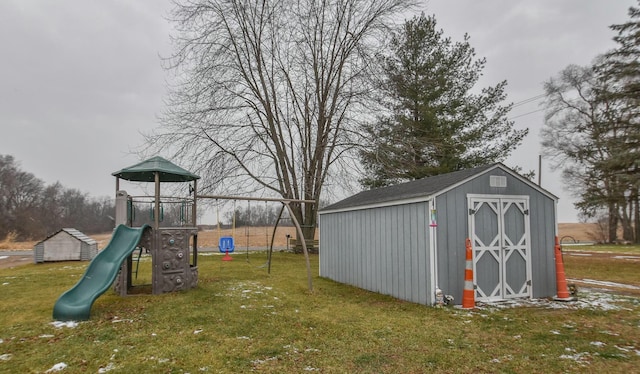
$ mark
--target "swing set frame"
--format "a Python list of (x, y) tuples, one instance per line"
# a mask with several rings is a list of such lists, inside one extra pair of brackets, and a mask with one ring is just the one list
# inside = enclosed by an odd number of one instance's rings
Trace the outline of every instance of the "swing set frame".
[[(204, 199), (227, 200), (263, 201), (264, 202), (279, 202), (283, 204), (282, 208), (278, 217), (278, 222), (282, 214), (282, 211), (286, 208), (296, 229), (297, 235), (301, 238), (301, 242), (306, 264), (308, 287), (310, 292), (313, 292), (312, 276), (309, 255), (304, 235), (301, 227), (289, 203), (299, 203), (316, 204), (315, 200), (292, 199), (278, 198), (264, 198), (256, 197), (236, 196), (214, 195), (195, 195), (196, 193), (194, 190), (194, 202), (197, 198)], [(270, 272), (271, 256), (271, 251), (269, 251), (269, 257), (268, 261), (269, 265), (269, 270)], [(273, 235), (272, 238), (271, 248), (273, 245)], [(235, 211), (234, 213), (234, 220), (235, 218)]]

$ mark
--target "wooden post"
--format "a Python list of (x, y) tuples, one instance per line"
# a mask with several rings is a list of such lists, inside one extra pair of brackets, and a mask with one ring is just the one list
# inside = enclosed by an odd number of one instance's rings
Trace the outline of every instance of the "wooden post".
[(197, 246), (198, 228), (196, 220), (197, 216), (196, 212), (197, 202), (196, 204), (197, 194), (197, 179), (192, 182), (194, 183), (193, 188), (193, 194), (192, 217), (192, 224), (196, 229), (196, 233), (193, 239), (193, 247), (192, 251), (193, 255), (193, 262), (194, 266), (197, 266), (198, 249)]
[(154, 230), (158, 231), (159, 227), (160, 217), (160, 174), (156, 170), (155, 175), (155, 203), (154, 210), (155, 214), (154, 221)]

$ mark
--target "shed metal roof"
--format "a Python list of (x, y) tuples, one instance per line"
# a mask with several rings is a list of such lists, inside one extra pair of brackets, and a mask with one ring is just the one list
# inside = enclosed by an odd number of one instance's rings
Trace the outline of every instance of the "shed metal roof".
[(160, 178), (160, 182), (186, 182), (199, 179), (200, 177), (182, 168), (159, 156), (156, 156), (116, 172), (112, 173), (112, 175), (125, 180), (141, 182), (155, 182), (155, 173), (159, 172)]
[(98, 244), (97, 243), (97, 241), (89, 237), (83, 233), (76, 229), (72, 228), (63, 228), (48, 236), (44, 239), (37, 243), (36, 244), (36, 245), (42, 243), (46, 241), (52, 237), (63, 231), (77, 239), (90, 245)]
[(438, 175), (387, 187), (363, 191), (345, 199), (321, 209), (320, 213), (331, 211), (349, 210), (369, 206), (373, 206), (386, 205), (398, 201), (406, 201), (417, 200), (421, 198), (425, 199), (439, 195), (489, 170), (499, 168), (519, 179), (553, 199), (557, 201), (557, 197), (518, 174), (501, 163), (492, 164)]

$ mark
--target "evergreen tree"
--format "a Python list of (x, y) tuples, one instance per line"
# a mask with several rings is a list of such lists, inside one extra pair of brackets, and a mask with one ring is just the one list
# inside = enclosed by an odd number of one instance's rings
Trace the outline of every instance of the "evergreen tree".
[(630, 7), (628, 12), (629, 20), (622, 24), (609, 26), (617, 33), (613, 39), (617, 44), (616, 48), (605, 55), (604, 62), (596, 67), (603, 78), (613, 82), (611, 89), (601, 92), (602, 100), (616, 101), (622, 114), (616, 123), (614, 129), (617, 133), (620, 140), (611, 145), (612, 154), (608, 162), (600, 166), (610, 173), (617, 175), (624, 188), (620, 199), (627, 202), (618, 213), (622, 224), (624, 239), (640, 242), (640, 90), (640, 0), (637, 7)]
[(388, 114), (379, 118), (377, 122), (366, 127), (367, 142), (360, 153), (366, 176), (361, 182), (366, 187), (373, 188), (491, 163), (504, 160), (521, 142), (529, 130), (513, 130), (513, 123), (506, 118), (511, 105), (500, 105), (507, 98), (504, 89), (507, 81), (473, 92), (487, 60), (476, 59), (467, 34), (462, 42), (453, 42), (436, 28), (436, 20), (434, 16), (427, 17), (423, 14), (406, 22), (398, 33), (392, 36), (389, 55), (380, 58), (384, 78), (380, 84)]

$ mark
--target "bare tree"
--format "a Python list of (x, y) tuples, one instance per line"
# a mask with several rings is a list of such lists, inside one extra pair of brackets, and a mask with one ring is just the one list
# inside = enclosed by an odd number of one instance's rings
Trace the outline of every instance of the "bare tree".
[(381, 42), (393, 17), (412, 3), (406, 0), (249, 1), (245, 0), (186, 0), (177, 2), (171, 16), (176, 28), (174, 55), (167, 59), (169, 69), (175, 73), (161, 127), (146, 137), (151, 147), (146, 150), (167, 152), (203, 177), (205, 192), (228, 193), (257, 193), (295, 199), (315, 200), (316, 204), (291, 206), (304, 228), (304, 237), (314, 237), (317, 206), (325, 183), (335, 165), (342, 163), (358, 141), (360, 124), (370, 115), (369, 100), (373, 57), (383, 46)]
[(598, 75), (593, 66), (582, 67), (570, 65), (545, 83), (546, 100), (545, 105), (546, 112), (545, 125), (541, 133), (543, 148), (552, 159), (554, 168), (562, 168), (567, 185), (579, 199), (575, 206), (587, 217), (596, 215), (602, 207), (606, 207), (609, 219), (608, 226), (608, 237), (610, 241), (616, 241), (618, 223), (628, 221), (625, 208), (628, 184), (622, 180), (616, 166), (620, 158), (620, 150), (624, 150), (625, 134), (621, 127), (626, 112), (619, 102), (611, 96), (601, 94), (609, 91), (610, 82), (606, 76)]

